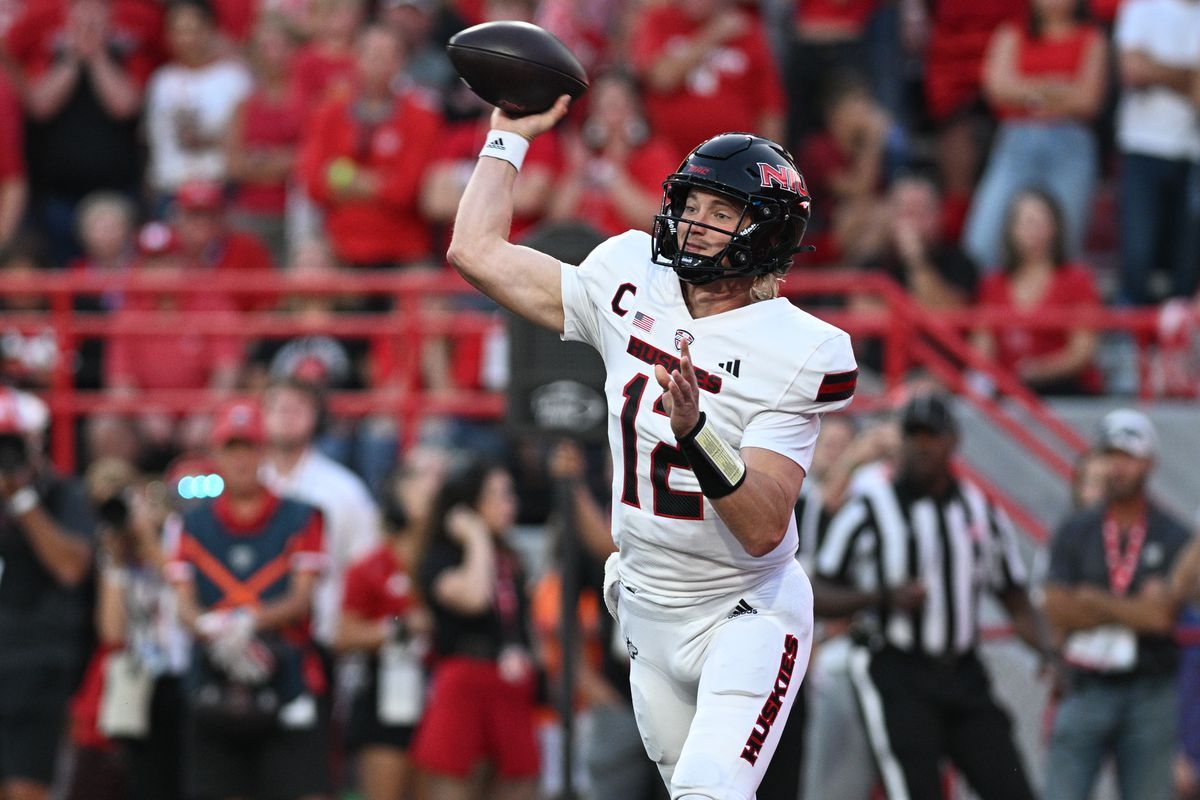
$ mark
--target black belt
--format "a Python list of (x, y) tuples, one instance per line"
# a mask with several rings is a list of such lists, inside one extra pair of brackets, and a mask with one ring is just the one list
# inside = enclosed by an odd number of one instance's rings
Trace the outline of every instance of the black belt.
[(499, 654), (499, 644), (488, 637), (474, 636), (463, 636), (455, 641), (448, 655), (454, 655), (485, 660), (495, 661)]
[(888, 642), (882, 634), (872, 631), (859, 630), (852, 631), (851, 638), (858, 645), (867, 647), (873, 654), (886, 653), (897, 655), (931, 668), (946, 671), (956, 670), (965, 665), (977, 661), (977, 652), (973, 649), (960, 653), (952, 652), (933, 654), (923, 651), (907, 650)]

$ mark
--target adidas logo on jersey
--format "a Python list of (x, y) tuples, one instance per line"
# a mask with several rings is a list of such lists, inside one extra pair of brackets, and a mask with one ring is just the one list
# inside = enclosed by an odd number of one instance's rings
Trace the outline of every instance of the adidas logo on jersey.
[(498, 137), (492, 140), (485, 145), (485, 149), (490, 149), (505, 150), (506, 148), (504, 144), (502, 139)]
[(718, 366), (729, 374), (734, 377), (739, 377), (741, 359), (736, 359), (724, 362), (718, 362)]
[(740, 599), (738, 605), (727, 615), (727, 619), (732, 619), (736, 617), (751, 614), (757, 614), (757, 610), (748, 604), (744, 599)]

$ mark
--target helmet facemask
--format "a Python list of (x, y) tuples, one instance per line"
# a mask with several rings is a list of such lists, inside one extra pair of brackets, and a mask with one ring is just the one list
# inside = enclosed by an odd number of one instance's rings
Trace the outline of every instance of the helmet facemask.
[[(699, 285), (726, 278), (763, 275), (770, 273), (783, 274), (789, 268), (804, 228), (804, 221), (791, 218), (783, 202), (740, 196), (676, 175), (665, 182), (661, 212), (655, 217), (652, 239), (652, 257), (655, 263), (673, 268), (681, 281)], [(691, 189), (699, 189), (721, 195), (743, 209), (731, 230), (683, 218), (685, 204)], [(696, 228), (704, 228), (730, 237), (728, 242), (717, 254), (707, 255), (687, 251), (688, 240)], [(680, 225), (686, 229), (682, 243), (679, 236)]]

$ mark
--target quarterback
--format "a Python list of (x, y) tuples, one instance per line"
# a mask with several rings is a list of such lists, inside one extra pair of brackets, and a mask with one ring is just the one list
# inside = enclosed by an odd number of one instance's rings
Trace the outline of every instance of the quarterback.
[(771, 141), (746, 133), (726, 133), (700, 144), (664, 182), (663, 203), (650, 232), (630, 231), (601, 243), (578, 268), (508, 242), (513, 184), (530, 140), (553, 127), (567, 111), (566, 96), (547, 112), (515, 119), (498, 110), (459, 208), (448, 258), (468, 281), (516, 314), (596, 348), (605, 362), (610, 444), (614, 467), (612, 532), (619, 551), (606, 568), (606, 601), (619, 622), (631, 657), (631, 689), (641, 737), (675, 800), (752, 800), (804, 677), (812, 639), (812, 595), (807, 577), (796, 561), (797, 533), (792, 511), (812, 456), (821, 414), (848, 404), (858, 375), (848, 336), (775, 295), (806, 228), (810, 202), (802, 177), (786, 150)]

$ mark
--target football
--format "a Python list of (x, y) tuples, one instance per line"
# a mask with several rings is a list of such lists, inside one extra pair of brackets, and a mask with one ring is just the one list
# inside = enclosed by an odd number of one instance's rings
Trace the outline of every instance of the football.
[(566, 93), (576, 99), (588, 89), (588, 79), (585, 71), (574, 55), (561, 40), (537, 25), (516, 21), (495, 21), (472, 26), (454, 35), (447, 45), (448, 57), (468, 87), (482, 99), (516, 117), (542, 112), (550, 108), (558, 97)]

